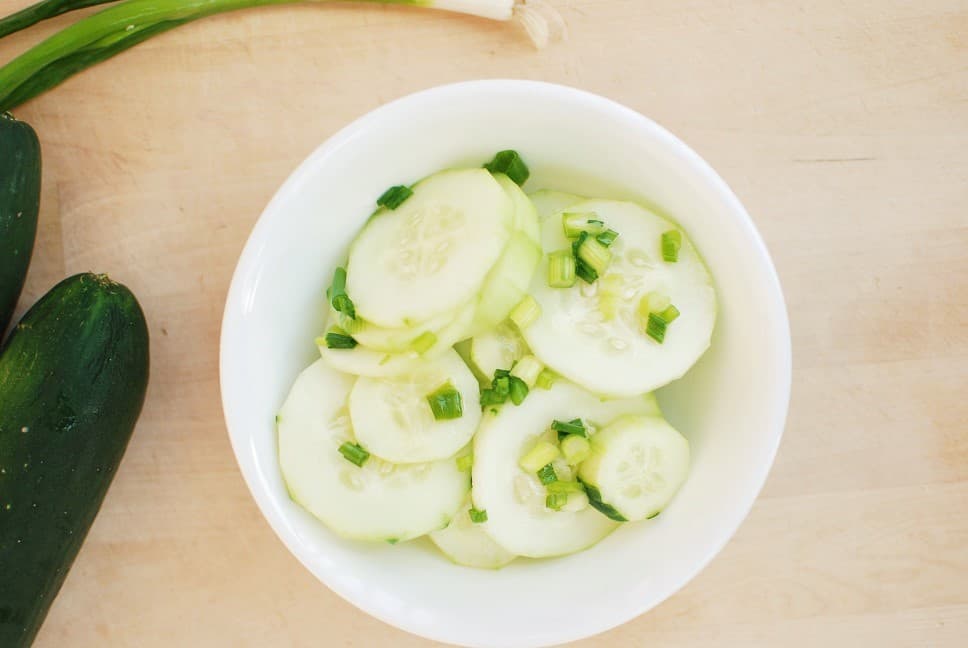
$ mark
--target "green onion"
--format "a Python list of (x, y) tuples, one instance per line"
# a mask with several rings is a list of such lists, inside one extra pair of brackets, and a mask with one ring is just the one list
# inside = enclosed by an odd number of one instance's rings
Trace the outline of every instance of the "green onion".
[(663, 260), (667, 262), (677, 262), (679, 252), (681, 245), (681, 233), (677, 230), (671, 230), (663, 233), (661, 237), (661, 248)]
[(331, 301), (332, 307), (338, 312), (352, 319), (356, 319), (356, 314), (354, 304), (345, 291), (346, 277), (346, 270), (340, 266), (335, 269), (332, 283), (326, 294)]
[(639, 301), (638, 312), (642, 318), (647, 318), (650, 313), (661, 313), (671, 305), (669, 297), (656, 291), (653, 291), (643, 296)]
[(471, 508), (468, 512), (471, 521), (476, 524), (483, 523), (488, 520), (488, 516), (486, 510), (479, 510), (475, 508)]
[(459, 457), (458, 457), (456, 461), (458, 470), (462, 472), (468, 472), (472, 469), (473, 463), (473, 455), (464, 455)]
[(408, 186), (401, 185), (391, 187), (384, 192), (376, 201), (378, 206), (385, 207), (391, 210), (395, 210), (404, 202), (413, 195), (413, 191)]
[(534, 355), (527, 355), (522, 358), (512, 367), (511, 376), (519, 378), (526, 384), (528, 388), (534, 387), (540, 374), (544, 369), (544, 365)]
[(546, 498), (546, 507), (553, 510), (559, 510), (568, 503), (568, 495), (564, 493), (549, 493)]
[(481, 391), (480, 402), (483, 409), (489, 406), (501, 404), (505, 403), (508, 396), (499, 394), (493, 389), (488, 388)]
[(498, 173), (502, 173), (506, 175), (514, 182), (520, 186), (528, 179), (530, 172), (527, 166), (516, 151), (512, 150), (505, 150), (497, 153), (491, 161), (484, 165), (484, 168), (493, 174)]
[(576, 282), (576, 266), (575, 259), (572, 253), (568, 251), (558, 251), (549, 254), (548, 267), (548, 286), (555, 288), (568, 288), (573, 286)]
[(543, 485), (547, 485), (557, 481), (558, 477), (552, 464), (548, 463), (539, 469), (536, 473), (540, 481)]
[(585, 436), (577, 434), (569, 434), (560, 441), (560, 449), (562, 454), (569, 465), (575, 466), (587, 459), (590, 454), (591, 448), (589, 441)]
[(114, 1), (115, 0), (42, 0), (34, 4), (12, 14), (0, 20), (0, 38), (29, 27), (39, 22), (71, 11)]
[(665, 320), (667, 324), (671, 323), (677, 319), (680, 315), (680, 311), (673, 305), (670, 305), (662, 311), (661, 314), (662, 319)]
[(605, 225), (603, 221), (597, 218), (597, 214), (593, 212), (564, 212), (562, 215), (562, 223), (565, 236), (569, 238), (577, 238), (583, 231), (592, 234), (597, 234), (602, 233), (605, 229)]
[(510, 395), (510, 376), (502, 376), (493, 380), (492, 385), (492, 389), (499, 395), (505, 398)]
[(611, 229), (607, 229), (606, 231), (602, 232), (596, 236), (596, 240), (602, 244), (602, 245), (609, 246), (617, 239), (619, 235), (616, 231)]
[(528, 295), (519, 303), (512, 310), (509, 315), (509, 319), (520, 329), (524, 329), (534, 322), (541, 315), (541, 307), (532, 296)]
[[(355, 339), (339, 329), (334, 329), (326, 333), (324, 340), (326, 347), (333, 349), (352, 349), (356, 347), (358, 343)], [(316, 340), (317, 345), (322, 346), (319, 339)]]
[(659, 313), (650, 313), (647, 320), (646, 331), (647, 335), (659, 343), (663, 343), (667, 327), (667, 323)]
[(546, 390), (550, 389), (553, 385), (557, 377), (555, 373), (548, 369), (544, 369), (538, 376), (535, 384), (538, 388)]
[(563, 435), (574, 434), (579, 435), (583, 437), (587, 436), (587, 431), (581, 419), (574, 419), (568, 422), (563, 422), (558, 420), (554, 420), (551, 426), (551, 429), (559, 433), (559, 440), (565, 436)]
[(575, 271), (577, 276), (587, 283), (592, 283), (598, 279), (598, 272), (585, 261), (579, 254), (580, 249), (589, 236), (587, 232), (581, 232), (578, 238), (572, 244), (572, 251), (575, 261)]
[(509, 396), (511, 400), (516, 406), (521, 404), (529, 393), (529, 388), (525, 382), (520, 378), (516, 376), (509, 376), (510, 385)]
[(438, 338), (432, 331), (426, 331), (411, 342), (410, 346), (410, 350), (422, 355), (434, 346), (437, 342)]
[(460, 418), (463, 413), (462, 398), (460, 393), (449, 380), (426, 397), (426, 398), (434, 416), (435, 420), (448, 420)]
[(584, 487), (579, 482), (573, 481), (556, 481), (546, 484), (546, 491), (549, 493), (561, 493), (566, 494), (584, 492)]
[(579, 260), (587, 264), (599, 276), (603, 274), (608, 266), (612, 258), (612, 254), (607, 247), (599, 242), (594, 237), (586, 236), (576, 251)]
[(357, 443), (344, 442), (338, 449), (345, 459), (356, 465), (361, 467), (366, 462), (370, 455), (370, 453)]
[(519, 462), (519, 466), (526, 472), (531, 473), (537, 473), (544, 466), (551, 463), (555, 459), (559, 457), (560, 453), (559, 448), (555, 445), (546, 441), (539, 441), (533, 446), (529, 452), (524, 455)]

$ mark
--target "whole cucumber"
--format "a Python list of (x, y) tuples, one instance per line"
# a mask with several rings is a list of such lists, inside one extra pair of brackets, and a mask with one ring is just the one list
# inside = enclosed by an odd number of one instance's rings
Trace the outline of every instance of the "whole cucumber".
[(0, 354), (0, 646), (7, 648), (27, 646), (32, 642), (94, 519), (125, 450), (144, 401), (149, 372), (149, 336), (142, 308), (129, 290), (102, 275), (82, 274), (63, 280), (34, 305), (15, 328)]
[(9, 323), (22, 288), (29, 264), (36, 234), (39, 209), (41, 178), (41, 155), (39, 141), (34, 131), (28, 124), (16, 120), (4, 112), (0, 117), (0, 340)]

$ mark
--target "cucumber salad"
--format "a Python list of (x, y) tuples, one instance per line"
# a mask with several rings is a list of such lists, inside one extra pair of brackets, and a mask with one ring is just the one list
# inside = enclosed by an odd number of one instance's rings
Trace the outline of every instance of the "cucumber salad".
[(522, 188), (530, 172), (516, 151), (502, 151), (483, 167), (442, 170), (410, 186), (393, 186), (377, 199), (378, 208), (353, 241), (326, 292), (328, 322), (317, 341), (321, 357), (299, 375), (277, 417), (279, 462), (291, 498), (342, 537), (394, 544), (426, 535), (455, 564), (498, 569), (518, 557), (538, 558), (571, 554), (593, 545), (623, 524), (655, 518), (672, 500), (689, 473), (689, 441), (665, 420), (652, 391), (682, 376), (708, 348), (715, 323), (716, 299), (711, 276), (683, 229), (639, 204), (542, 190), (527, 195)]

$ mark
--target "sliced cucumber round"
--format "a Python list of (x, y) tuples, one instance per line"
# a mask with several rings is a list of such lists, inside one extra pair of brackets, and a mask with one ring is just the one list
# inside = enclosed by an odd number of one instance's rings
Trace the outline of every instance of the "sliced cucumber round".
[[(479, 386), (474, 375), (455, 351), (450, 350), (437, 359), (422, 364), (417, 371), (393, 378), (358, 377), (349, 395), (349, 414), (357, 440), (372, 454), (392, 463), (418, 463), (451, 457), (470, 441), (480, 423)], [(451, 384), (461, 395), (463, 407), (460, 418), (436, 420), (426, 397), (445, 384)]]
[(347, 267), (347, 291), (354, 303), (358, 314), (365, 320), (387, 328), (405, 328), (409, 322), (420, 322), (455, 309), (480, 290), (485, 278), (503, 253), (513, 229), (515, 205), (499, 183), (485, 169), (461, 169), (441, 172), (428, 177), (413, 187), (413, 195), (395, 210), (380, 212), (369, 221), (351, 247)]
[(528, 347), (514, 325), (506, 322), (495, 328), (474, 337), (470, 341), (470, 357), (474, 367), (485, 381), (489, 382), (494, 376), (495, 371), (499, 369), (510, 370), (514, 364), (528, 353)]
[[(677, 262), (664, 262), (660, 249), (662, 234), (678, 227), (635, 203), (593, 200), (570, 206), (569, 211), (592, 212), (620, 235), (610, 248), (613, 257), (605, 275), (590, 285), (580, 280), (571, 288), (549, 288), (545, 255), (529, 291), (542, 308), (541, 315), (522, 334), (536, 356), (555, 371), (594, 392), (609, 396), (625, 396), (652, 391), (683, 375), (709, 346), (716, 315), (716, 298), (710, 275), (690, 241), (683, 235)], [(665, 295), (681, 314), (668, 325), (662, 344), (646, 334), (647, 316), (640, 315), (641, 299), (648, 295)], [(542, 243), (546, 253), (570, 248), (572, 242), (566, 238), (559, 218), (550, 218), (542, 224)]]
[(449, 351), (455, 343), (465, 338), (476, 313), (476, 303), (471, 302), (459, 309), (453, 321), (436, 335), (436, 341), (421, 353), (417, 351), (393, 352), (380, 351), (361, 345), (351, 349), (331, 349), (323, 344), (318, 347), (322, 358), (333, 368), (343, 372), (359, 376), (382, 377), (396, 376), (417, 370), (424, 363)]
[(616, 523), (590, 507), (580, 511), (554, 511), (546, 507), (546, 491), (535, 474), (526, 472), (518, 465), (521, 459), (547, 431), (554, 420), (568, 421), (579, 417), (593, 430), (625, 414), (649, 414), (655, 411), (654, 399), (643, 397), (604, 401), (566, 380), (557, 380), (550, 390), (532, 390), (521, 406), (501, 408), (497, 414), (487, 414), (474, 440), (473, 499), (476, 509), (487, 510), (488, 518), (485, 530), (496, 542), (510, 552), (529, 557), (543, 557), (567, 554), (582, 550), (596, 543), (617, 527)]
[(578, 195), (550, 190), (538, 190), (528, 195), (536, 210), (537, 215), (539, 222), (542, 222), (552, 215), (557, 214), (566, 209), (587, 199)]
[[(458, 316), (460, 308), (437, 316), (426, 321), (402, 328), (391, 328), (383, 327), (358, 319), (348, 328), (344, 323), (341, 327), (354, 337), (360, 345), (373, 350), (389, 352), (405, 352), (412, 349), (422, 336), (431, 335), (437, 336), (443, 330), (449, 326)], [(334, 311), (331, 315), (334, 322), (338, 321), (342, 324), (342, 318), (338, 319), (338, 315)]]
[(446, 528), (430, 532), (429, 537), (433, 542), (450, 560), (459, 565), (484, 569), (498, 569), (513, 561), (516, 556), (497, 544), (485, 531), (488, 522), (474, 523), (471, 519), (469, 513), (472, 504), (470, 498), (455, 515)]
[(507, 176), (499, 173), (493, 176), (512, 201), (515, 211), (513, 221), (514, 229), (523, 233), (536, 244), (540, 245), (541, 237), (540, 226), (536, 209), (529, 197), (518, 185)]
[(280, 467), (291, 498), (341, 536), (349, 538), (395, 542), (414, 538), (446, 525), (465, 500), (470, 486), (468, 474), (459, 470), (455, 461), (451, 459), (419, 464), (395, 465), (370, 456), (361, 467), (348, 460), (338, 451), (342, 444), (355, 441), (346, 404), (354, 377), (334, 371), (320, 359), (302, 372), (294, 384), (278, 416), (278, 443)]
[(610, 423), (591, 438), (592, 454), (580, 465), (579, 476), (586, 486), (590, 504), (612, 519), (635, 521), (653, 517), (663, 510), (684, 482), (689, 472), (690, 452), (688, 441), (662, 418), (653, 416), (624, 416)]

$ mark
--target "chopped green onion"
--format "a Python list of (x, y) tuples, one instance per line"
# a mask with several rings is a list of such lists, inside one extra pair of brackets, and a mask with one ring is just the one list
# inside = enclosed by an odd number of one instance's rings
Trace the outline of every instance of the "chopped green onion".
[(462, 398), (460, 393), (449, 380), (426, 397), (426, 398), (434, 416), (435, 420), (448, 420), (460, 418), (463, 414)]
[(346, 277), (346, 270), (340, 266), (335, 269), (332, 283), (327, 293), (333, 308), (338, 312), (347, 316), (352, 319), (356, 318), (355, 308), (353, 303), (345, 291)]
[(529, 388), (534, 387), (540, 375), (544, 369), (544, 365), (534, 355), (526, 355), (517, 362), (513, 367), (511, 371), (511, 376), (521, 379)]
[(568, 464), (573, 466), (578, 464), (587, 459), (590, 454), (591, 448), (589, 441), (585, 436), (576, 434), (569, 434), (560, 441), (560, 448), (561, 452)]
[(581, 419), (574, 419), (568, 422), (563, 422), (558, 420), (554, 420), (551, 426), (551, 429), (559, 433), (559, 439), (563, 438), (563, 435), (574, 434), (579, 435), (583, 437), (587, 436), (587, 431)]
[(580, 256), (579, 251), (582, 246), (588, 238), (588, 232), (581, 232), (578, 238), (572, 244), (572, 251), (575, 261), (575, 272), (577, 276), (587, 283), (592, 283), (598, 279), (598, 272), (592, 267)]
[(568, 288), (572, 286), (576, 283), (576, 263), (573, 254), (567, 251), (559, 251), (549, 254), (548, 267), (548, 286), (555, 288)]
[(506, 175), (514, 182), (520, 186), (528, 179), (530, 172), (527, 166), (516, 151), (512, 150), (505, 150), (497, 153), (493, 159), (483, 167), (493, 174), (498, 173), (502, 173)]
[(520, 329), (524, 329), (534, 322), (541, 314), (541, 307), (532, 296), (528, 295), (510, 311), (509, 317), (514, 324)]
[(679, 252), (681, 245), (681, 233), (677, 230), (671, 230), (663, 233), (661, 237), (661, 248), (663, 260), (667, 262), (677, 262)]
[(548, 463), (539, 469), (536, 473), (540, 481), (543, 485), (547, 485), (557, 481), (558, 477), (552, 464)]
[(511, 373), (510, 370), (504, 369), (495, 369), (494, 375), (494, 379), (510, 376)]
[(616, 231), (611, 229), (607, 229), (596, 236), (596, 240), (605, 246), (609, 246), (617, 239), (619, 235)]
[(612, 258), (612, 254), (607, 247), (591, 237), (586, 237), (578, 248), (577, 253), (578, 259), (584, 262), (600, 276), (605, 272)]
[(377, 205), (393, 210), (397, 208), (410, 197), (413, 195), (413, 191), (408, 187), (403, 185), (399, 185), (388, 188), (377, 200)]
[(543, 467), (559, 457), (560, 453), (559, 448), (555, 445), (546, 441), (539, 441), (533, 446), (529, 452), (524, 455), (519, 462), (519, 466), (525, 471), (529, 473), (536, 473)]
[(481, 391), (480, 402), (483, 409), (493, 405), (503, 404), (507, 399), (507, 395), (500, 395), (493, 389), (488, 388)]
[[(333, 329), (326, 333), (324, 340), (326, 347), (333, 349), (352, 349), (356, 347), (358, 343), (353, 337), (346, 334), (340, 329)], [(319, 339), (317, 339), (317, 345), (322, 346)]]
[(661, 512), (662, 511), (657, 511), (657, 512), (647, 517), (646, 519), (653, 519), (658, 516)]
[(549, 493), (561, 493), (566, 494), (584, 492), (584, 488), (578, 481), (555, 481), (550, 483), (546, 484), (546, 491)]
[(553, 510), (559, 510), (568, 503), (568, 495), (565, 493), (549, 493), (546, 498), (546, 507)]
[(437, 337), (432, 331), (426, 331), (411, 342), (410, 347), (411, 350), (421, 355), (425, 353), (437, 343)]
[(493, 380), (492, 385), (492, 389), (499, 395), (506, 398), (510, 393), (510, 376), (502, 376)]
[(548, 369), (544, 369), (538, 376), (536, 382), (536, 386), (541, 389), (547, 390), (552, 387), (557, 376), (554, 372)]
[(458, 470), (462, 472), (469, 472), (473, 465), (473, 455), (465, 455), (458, 457), (456, 461)]
[(640, 300), (638, 309), (639, 315), (643, 318), (647, 318), (650, 313), (660, 313), (669, 307), (671, 303), (669, 297), (656, 291), (653, 291), (643, 296)]
[(521, 378), (512, 375), (508, 378), (509, 382), (509, 396), (514, 405), (520, 405), (524, 400), (528, 394), (529, 390), (528, 386)]
[(389, 538), (385, 540), (388, 544), (393, 545), (397, 544), (400, 540), (396, 538)]
[(338, 449), (345, 459), (358, 466), (362, 467), (369, 457), (370, 453), (357, 443), (344, 442)]
[(647, 335), (659, 343), (663, 343), (667, 327), (667, 323), (659, 313), (649, 313), (646, 329)]
[(475, 508), (471, 508), (468, 512), (470, 520), (474, 523), (477, 524), (486, 522), (488, 520), (488, 516), (486, 510), (479, 510)]
[(680, 311), (673, 305), (669, 305), (668, 307), (664, 309), (661, 313), (661, 317), (665, 320), (667, 324), (671, 323), (677, 319), (680, 315)]
[(597, 234), (602, 233), (605, 229), (605, 225), (603, 221), (598, 219), (594, 212), (564, 212), (562, 215), (562, 223), (565, 236), (569, 238), (576, 238), (584, 231), (590, 234)]

